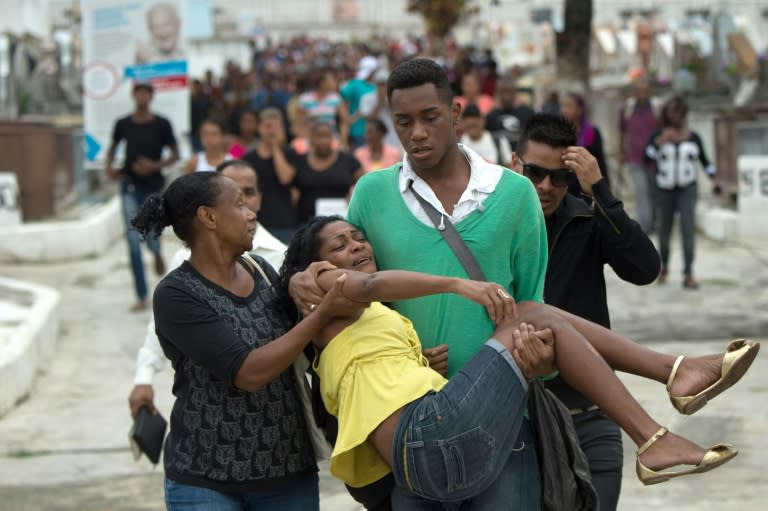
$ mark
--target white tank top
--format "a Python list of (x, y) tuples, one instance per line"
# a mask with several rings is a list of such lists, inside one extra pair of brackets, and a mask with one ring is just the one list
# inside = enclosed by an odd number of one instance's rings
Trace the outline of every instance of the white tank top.
[[(216, 166), (209, 163), (206, 157), (205, 151), (201, 151), (197, 153), (197, 162), (195, 170), (196, 172), (205, 171), (216, 171)], [(225, 156), (224, 161), (228, 161), (232, 159), (231, 155), (227, 153)]]

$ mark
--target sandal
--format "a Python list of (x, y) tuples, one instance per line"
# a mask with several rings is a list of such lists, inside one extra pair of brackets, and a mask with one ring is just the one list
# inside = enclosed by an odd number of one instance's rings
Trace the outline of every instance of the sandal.
[[(751, 365), (760, 349), (760, 342), (748, 343), (747, 339), (739, 339), (731, 342), (728, 346), (721, 365), (721, 377), (707, 388), (692, 396), (674, 397), (670, 395), (670, 400), (673, 406), (682, 414), (690, 415), (702, 408), (709, 401), (736, 383), (744, 375)], [(670, 373), (666, 387), (668, 394), (681, 362), (686, 357), (682, 354), (676, 360)]]
[(699, 288), (699, 283), (690, 275), (686, 275), (682, 284), (683, 289), (696, 290)]
[(647, 468), (640, 460), (640, 456), (645, 452), (668, 431), (666, 427), (661, 427), (655, 434), (638, 449), (636, 456), (636, 472), (641, 482), (645, 485), (651, 485), (661, 483), (673, 478), (693, 474), (701, 473), (709, 471), (724, 464), (734, 458), (739, 453), (728, 444), (717, 444), (708, 449), (703, 458), (699, 463), (691, 468), (677, 471), (667, 471), (665, 470), (657, 471)]
[(657, 281), (658, 284), (665, 284), (667, 279), (667, 272), (666, 268), (662, 268), (658, 276)]

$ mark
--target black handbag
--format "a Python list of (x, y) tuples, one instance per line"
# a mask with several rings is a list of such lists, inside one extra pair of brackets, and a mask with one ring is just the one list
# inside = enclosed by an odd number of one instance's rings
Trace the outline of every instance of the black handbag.
[(152, 414), (147, 406), (142, 406), (137, 415), (131, 437), (142, 453), (144, 453), (153, 464), (158, 464), (163, 446), (167, 424), (166, 420), (158, 413)]
[(547, 389), (540, 380), (535, 380), (530, 383), (528, 407), (536, 441), (536, 448), (541, 478), (541, 511), (594, 511), (598, 509), (598, 496), (592, 482), (587, 458), (581, 449), (578, 437), (569, 411), (555, 395)]

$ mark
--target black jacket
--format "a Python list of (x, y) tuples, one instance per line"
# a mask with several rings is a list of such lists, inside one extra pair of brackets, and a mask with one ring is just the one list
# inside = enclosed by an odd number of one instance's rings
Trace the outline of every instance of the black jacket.
[[(546, 220), (549, 245), (549, 258), (544, 291), (545, 302), (601, 325), (610, 328), (604, 273), (604, 265), (608, 264), (621, 279), (634, 284), (641, 285), (652, 283), (659, 274), (661, 266), (660, 257), (654, 245), (638, 224), (627, 215), (622, 202), (612, 195), (605, 180), (601, 180), (593, 186), (594, 205), (590, 206), (580, 198), (567, 194), (557, 211)], [(590, 404), (586, 398), (566, 385), (559, 377), (546, 385), (570, 408), (583, 407)]]

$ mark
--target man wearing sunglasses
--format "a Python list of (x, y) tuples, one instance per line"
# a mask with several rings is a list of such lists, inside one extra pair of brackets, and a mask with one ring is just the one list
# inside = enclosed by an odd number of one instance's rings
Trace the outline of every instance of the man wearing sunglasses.
[[(649, 284), (655, 280), (661, 269), (660, 257), (651, 241), (639, 225), (627, 215), (622, 202), (612, 195), (595, 159), (585, 148), (576, 147), (577, 137), (572, 124), (563, 117), (546, 114), (536, 114), (526, 123), (512, 161), (513, 169), (529, 178), (534, 185), (545, 217), (549, 251), (544, 292), (545, 302), (610, 328), (603, 266), (608, 263), (621, 279), (639, 285)], [(601, 511), (616, 510), (620, 491), (623, 458), (622, 439), (618, 426), (585, 397), (570, 387), (559, 377), (546, 384), (571, 411), (581, 446), (588, 458), (594, 484), (599, 496)], [(593, 205), (567, 192), (569, 179), (574, 172), (585, 195), (592, 198)]]

